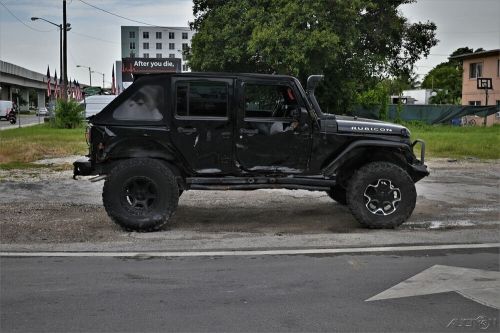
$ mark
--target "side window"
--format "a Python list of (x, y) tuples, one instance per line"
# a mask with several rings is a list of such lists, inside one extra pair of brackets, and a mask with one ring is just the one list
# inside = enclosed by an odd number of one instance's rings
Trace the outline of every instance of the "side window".
[(245, 118), (259, 118), (263, 117), (276, 118), (291, 118), (291, 111), (297, 107), (298, 103), (294, 92), (292, 88), (286, 85), (273, 85), (251, 84), (245, 84)]
[(188, 82), (179, 82), (176, 86), (176, 115), (187, 117), (227, 117), (228, 103), (228, 87), (226, 83), (220, 82), (202, 82), (190, 81)]
[(113, 117), (118, 120), (135, 121), (159, 121), (163, 119), (161, 112), (163, 108), (164, 98), (164, 91), (162, 86), (158, 85), (146, 85), (141, 87), (136, 91), (126, 100), (114, 110)]

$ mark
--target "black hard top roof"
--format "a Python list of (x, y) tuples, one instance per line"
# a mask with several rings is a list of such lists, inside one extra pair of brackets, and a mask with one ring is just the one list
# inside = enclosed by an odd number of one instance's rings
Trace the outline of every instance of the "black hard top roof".
[(262, 79), (287, 79), (285, 80), (295, 79), (295, 77), (287, 75), (268, 74), (252, 73), (242, 73), (220, 72), (187, 72), (179, 73), (174, 72), (170, 73), (162, 73), (142, 74), (138, 74), (134, 75), (138, 78), (143, 77), (172, 76), (197, 77), (220, 77), (235, 78), (240, 77)]

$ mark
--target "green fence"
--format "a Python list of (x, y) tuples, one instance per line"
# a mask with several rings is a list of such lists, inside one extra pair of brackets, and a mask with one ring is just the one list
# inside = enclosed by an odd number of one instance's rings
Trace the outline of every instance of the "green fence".
[[(500, 111), (500, 106), (470, 106), (448, 105), (403, 105), (401, 110), (400, 119), (404, 121), (418, 121), (430, 124), (446, 124), (457, 123), (461, 117), (468, 115), (476, 115), (482, 117), (490, 115)], [(379, 119), (379, 108), (366, 109), (360, 106), (356, 106), (353, 111), (354, 116), (373, 119)], [(388, 114), (388, 120), (393, 121), (397, 119), (397, 105), (389, 105)]]

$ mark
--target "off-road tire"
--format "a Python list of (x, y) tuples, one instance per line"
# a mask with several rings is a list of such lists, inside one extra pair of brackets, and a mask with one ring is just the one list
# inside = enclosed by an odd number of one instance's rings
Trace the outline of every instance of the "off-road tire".
[[(174, 175), (170, 169), (160, 161), (152, 159), (128, 159), (117, 164), (110, 172), (105, 180), (102, 197), (106, 211), (113, 221), (126, 230), (143, 232), (159, 230), (168, 221), (177, 208), (179, 196), (179, 189)], [(146, 201), (142, 208), (134, 205), (128, 194), (133, 192), (132, 187), (138, 187), (142, 192), (136, 195), (143, 201), (135, 201), (140, 202)], [(155, 199), (143, 199), (150, 196)]]
[(342, 205), (347, 205), (347, 198), (346, 189), (339, 185), (337, 186), (331, 187), (330, 191), (326, 191), (330, 198)]
[[(347, 192), (347, 204), (351, 212), (358, 222), (365, 227), (377, 229), (386, 228), (394, 228), (405, 222), (413, 212), (416, 201), (416, 189), (413, 181), (406, 171), (393, 163), (385, 162), (373, 162), (363, 166), (355, 172), (348, 185)], [(372, 212), (367, 206), (370, 200), (364, 196), (370, 184), (375, 184), (380, 180), (388, 180), (394, 188), (398, 189), (400, 193), (400, 199), (394, 211), (388, 215), (378, 215)], [(378, 213), (383, 214), (383, 212)]]

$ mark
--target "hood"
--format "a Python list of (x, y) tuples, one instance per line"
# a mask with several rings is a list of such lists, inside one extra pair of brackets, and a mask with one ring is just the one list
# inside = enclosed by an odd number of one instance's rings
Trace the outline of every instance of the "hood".
[(405, 127), (401, 125), (397, 124), (391, 123), (370, 119), (342, 116), (336, 116), (336, 119), (338, 128), (338, 132), (360, 133), (363, 134), (374, 134), (397, 135), (401, 135), (406, 137), (410, 137), (410, 131)]

